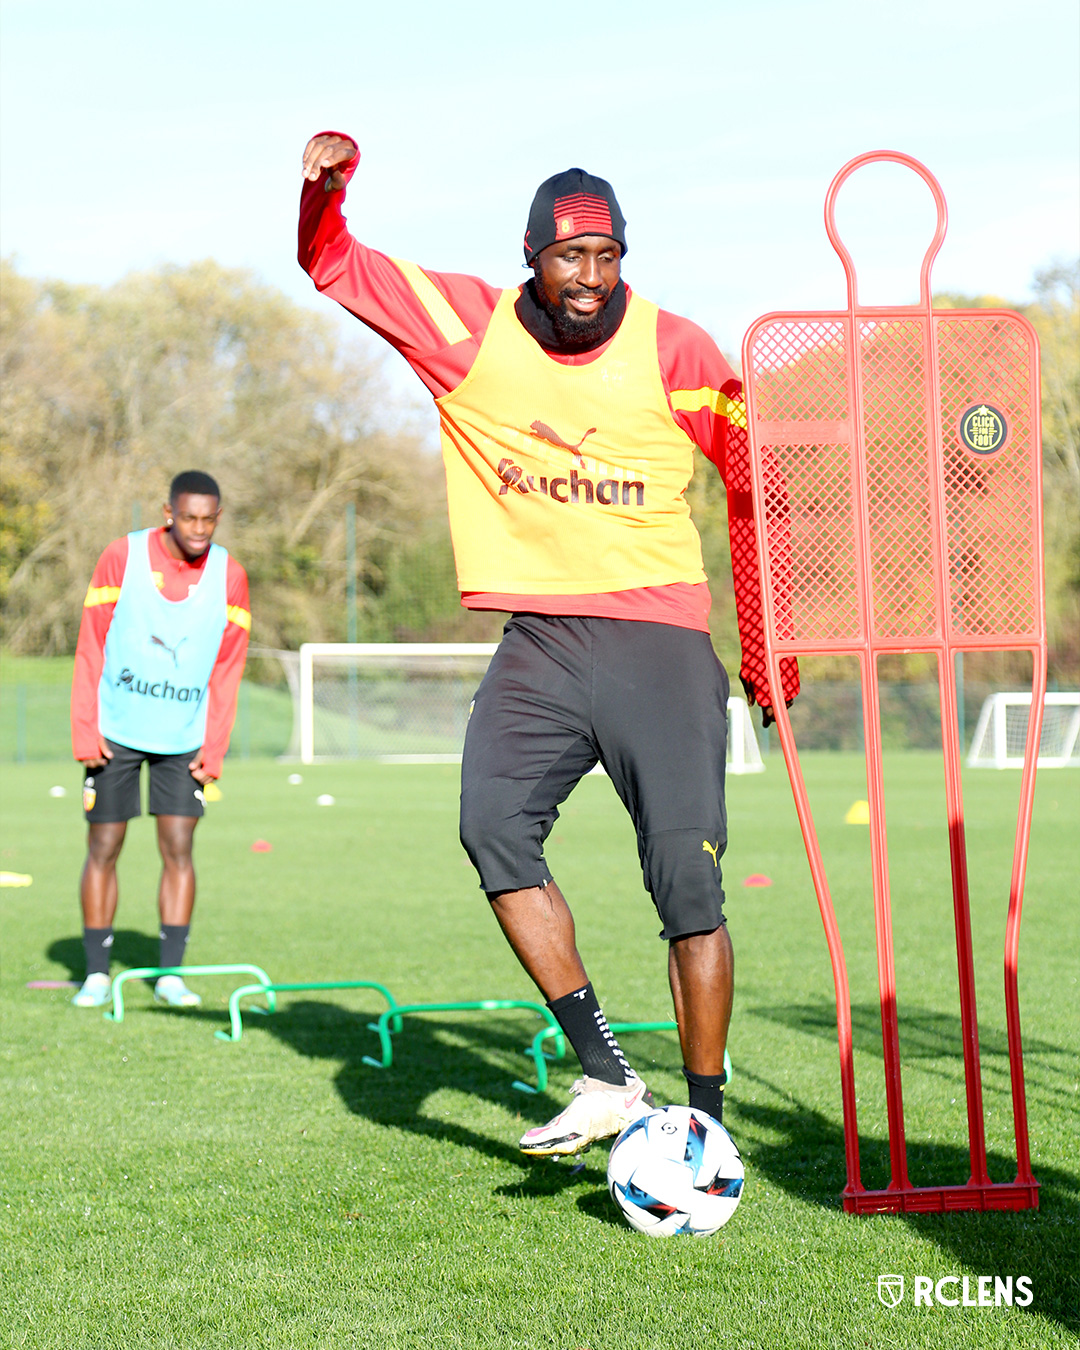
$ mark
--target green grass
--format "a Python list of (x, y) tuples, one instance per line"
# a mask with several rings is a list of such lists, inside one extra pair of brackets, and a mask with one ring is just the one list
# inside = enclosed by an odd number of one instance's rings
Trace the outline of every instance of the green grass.
[[(583, 1170), (520, 1158), (516, 1138), (563, 1102), (574, 1068), (555, 1064), (549, 1095), (529, 1098), (511, 1088), (537, 1020), (524, 1013), (415, 1016), (395, 1043), (395, 1065), (384, 1072), (362, 1063), (378, 1044), (368, 1025), (382, 1001), (362, 991), (283, 995), (275, 1017), (248, 1016), (239, 1045), (215, 1040), (236, 977), (192, 979), (206, 1001), (194, 1014), (155, 1009), (148, 988), (132, 986), (122, 1026), (68, 1006), (69, 990), (27, 990), (27, 981), (82, 976), (76, 885), (83, 847), (76, 767), (69, 762), (4, 767), (2, 869), (34, 875), (32, 887), (2, 890), (3, 962), (0, 972), (0, 1107), (5, 1130), (0, 1232), (0, 1345), (43, 1347), (319, 1347), (645, 1350), (728, 1347), (1050, 1347), (1076, 1344), (1078, 1226), (1076, 832), (1079, 774), (1044, 772), (1037, 796), (1020, 962), (1031, 1137), (1042, 1207), (1029, 1213), (857, 1218), (842, 1213), (843, 1150), (832, 990), (825, 944), (781, 758), (771, 756), (767, 773), (730, 783), (731, 844), (725, 863), (738, 986), (730, 1047), (736, 1070), (725, 1118), (747, 1161), (746, 1195), (731, 1223), (712, 1239), (653, 1241), (623, 1227), (604, 1190), (605, 1147), (587, 1154)], [(444, 766), (317, 765), (291, 788), (286, 765), (254, 760), (231, 763), (197, 840), (200, 889), (189, 962), (256, 961), (277, 980), (376, 978), (403, 1001), (536, 996), (497, 932), (456, 841), (457, 770)], [(966, 1180), (966, 1133), (941, 774), (933, 756), (905, 755), (886, 762), (904, 1079), (913, 1180), (930, 1185)], [(581, 947), (610, 1018), (644, 1020), (669, 1016), (663, 945), (638, 873), (632, 833), (606, 779), (587, 778), (567, 804), (548, 849), (553, 868), (575, 909)], [(842, 824), (847, 806), (864, 792), (859, 761), (842, 755), (807, 757), (807, 770), (846, 944), (852, 984), (864, 1183), (888, 1181), (866, 829)], [(1014, 1175), (1000, 969), (1018, 775), (987, 772), (966, 775), (988, 1140), (995, 1180)], [(1032, 1308), (883, 1308), (876, 1295), (878, 1274), (1030, 1276)], [(149, 821), (133, 822), (123, 860), (114, 969), (156, 961), (156, 860)], [(627, 1036), (624, 1045), (660, 1099), (685, 1101), (674, 1033)], [(774, 879), (767, 890), (740, 885), (754, 871)]]

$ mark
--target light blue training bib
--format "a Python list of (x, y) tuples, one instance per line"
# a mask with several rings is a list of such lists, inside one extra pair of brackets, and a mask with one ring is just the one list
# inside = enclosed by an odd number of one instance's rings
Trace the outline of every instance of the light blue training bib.
[(215, 664), (227, 620), (227, 549), (212, 544), (200, 580), (184, 601), (170, 601), (156, 588), (150, 567), (148, 545), (151, 529), (128, 534), (128, 554), (123, 580), (105, 643), (104, 667), (98, 688), (99, 729), (107, 739), (134, 749), (171, 755), (201, 748), (205, 734), (208, 680)]

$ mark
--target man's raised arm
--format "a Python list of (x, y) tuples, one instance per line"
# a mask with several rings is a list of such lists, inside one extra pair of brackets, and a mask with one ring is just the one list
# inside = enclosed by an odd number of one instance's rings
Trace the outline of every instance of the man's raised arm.
[(470, 276), (429, 271), (364, 245), (349, 232), (342, 210), (345, 192), (359, 164), (360, 152), (354, 139), (331, 130), (312, 137), (304, 148), (297, 259), (321, 293), (338, 302), (403, 355), (435, 398), (456, 387), (468, 373), (502, 289)]
[(345, 187), (347, 180), (344, 174), (338, 170), (336, 166), (359, 160), (358, 146), (352, 140), (337, 133), (322, 133), (309, 140), (303, 154), (303, 177), (311, 181), (317, 181), (322, 170), (333, 169), (326, 179), (325, 191), (339, 191)]

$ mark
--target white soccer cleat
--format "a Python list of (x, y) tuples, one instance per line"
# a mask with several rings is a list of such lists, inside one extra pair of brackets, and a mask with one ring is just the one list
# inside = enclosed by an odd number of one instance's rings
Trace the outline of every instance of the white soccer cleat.
[(202, 1001), (199, 995), (187, 987), (179, 975), (167, 975), (159, 978), (155, 985), (154, 993), (155, 1001), (162, 1002), (171, 1007), (178, 1008), (188, 1008), (200, 1006)]
[(652, 1098), (643, 1080), (636, 1076), (624, 1086), (618, 1087), (587, 1076), (576, 1080), (570, 1088), (574, 1098), (566, 1108), (545, 1124), (527, 1131), (519, 1143), (520, 1150), (530, 1156), (564, 1156), (582, 1152), (597, 1140), (619, 1134), (630, 1123), (654, 1109)]
[(111, 1002), (111, 981), (109, 975), (104, 973), (95, 973), (87, 976), (79, 990), (71, 1000), (72, 1004), (77, 1007), (102, 1007)]

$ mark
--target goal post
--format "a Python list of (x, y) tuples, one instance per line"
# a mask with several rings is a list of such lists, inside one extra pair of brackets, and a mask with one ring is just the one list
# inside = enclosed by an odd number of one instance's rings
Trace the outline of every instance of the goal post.
[(727, 773), (737, 775), (763, 772), (765, 768), (748, 704), (742, 698), (730, 696), (727, 705), (728, 734), (727, 739)]
[(308, 643), (300, 646), (298, 694), (295, 716), (299, 729), (299, 758), (308, 765), (322, 759), (365, 758), (404, 761), (421, 757), (431, 762), (459, 759), (471, 697), (498, 644), (350, 643)]
[[(1032, 699), (1031, 691), (996, 693), (987, 697), (983, 704), (972, 740), (967, 763), (970, 768), (1023, 768)], [(1046, 693), (1043, 702), (1044, 709), (1037, 763), (1039, 769), (1080, 766), (1080, 691)]]
[[(294, 698), (293, 754), (303, 763), (365, 758), (394, 763), (458, 763), (473, 695), (498, 645), (493, 643), (307, 643), (300, 646), (295, 680), (290, 680)], [(762, 772), (765, 768), (750, 710), (743, 698), (731, 697), (728, 702), (728, 739), (727, 772), (736, 775)]]

